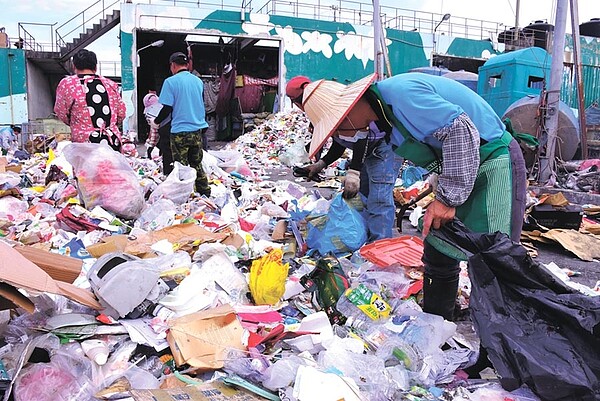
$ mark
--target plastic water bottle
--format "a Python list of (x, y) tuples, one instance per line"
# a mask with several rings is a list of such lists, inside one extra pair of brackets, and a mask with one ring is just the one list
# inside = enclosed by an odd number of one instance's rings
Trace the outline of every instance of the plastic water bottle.
[(336, 309), (347, 318), (346, 325), (360, 330), (364, 330), (376, 323), (386, 320), (389, 316), (391, 309), (389, 305), (376, 293), (372, 291), (363, 284), (360, 284), (356, 287), (347, 289), (337, 302)]

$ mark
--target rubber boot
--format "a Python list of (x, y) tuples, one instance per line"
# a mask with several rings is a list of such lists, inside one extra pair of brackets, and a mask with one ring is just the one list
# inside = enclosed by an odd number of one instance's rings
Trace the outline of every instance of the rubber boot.
[(454, 321), (455, 302), (458, 291), (458, 285), (459, 281), (458, 277), (447, 279), (441, 279), (424, 276), (423, 295), (423, 311), (427, 313), (438, 315), (449, 321)]

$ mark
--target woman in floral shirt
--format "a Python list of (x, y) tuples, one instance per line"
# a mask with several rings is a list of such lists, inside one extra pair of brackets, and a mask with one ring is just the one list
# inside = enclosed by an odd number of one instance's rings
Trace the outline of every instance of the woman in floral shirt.
[(58, 86), (54, 111), (60, 120), (70, 126), (72, 142), (89, 142), (96, 143), (105, 142), (115, 150), (120, 151), (121, 145), (121, 134), (118, 127), (126, 117), (126, 107), (120, 96), (117, 84), (111, 80), (96, 74), (97, 60), (95, 53), (84, 49), (77, 52), (73, 57), (73, 62), (76, 74), (62, 79)]

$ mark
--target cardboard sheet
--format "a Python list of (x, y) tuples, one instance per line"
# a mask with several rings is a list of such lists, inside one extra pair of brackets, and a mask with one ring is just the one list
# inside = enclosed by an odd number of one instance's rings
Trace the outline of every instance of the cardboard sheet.
[(220, 382), (213, 382), (194, 386), (180, 387), (176, 388), (155, 390), (131, 390), (131, 395), (135, 401), (177, 401), (181, 400), (196, 401), (263, 401), (266, 399), (242, 389), (230, 387)]
[(167, 338), (176, 363), (179, 366), (186, 363), (193, 367), (201, 369), (217, 369), (222, 368), (228, 351), (233, 349), (246, 350), (246, 348), (242, 343), (242, 338), (244, 334), (244, 330), (231, 306), (225, 305), (212, 309), (191, 314), (168, 321), (170, 328)]
[(91, 292), (74, 286), (74, 285), (55, 280), (46, 272), (23, 256), (16, 250), (4, 243), (0, 243), (0, 281), (14, 287), (34, 292), (46, 292), (66, 296), (66, 297), (82, 304), (98, 310), (103, 309)]
[(83, 263), (81, 259), (61, 255), (29, 246), (20, 246), (15, 248), (19, 253), (45, 271), (53, 279), (68, 283), (73, 283), (80, 273), (82, 268)]
[(540, 195), (538, 204), (546, 204), (554, 206), (558, 206), (563, 207), (569, 205), (569, 201), (566, 198), (562, 193), (563, 192), (557, 192), (559, 193), (551, 194), (546, 194)]
[(128, 240), (127, 235), (114, 235), (102, 238), (100, 242), (87, 247), (85, 248), (92, 257), (98, 258), (103, 255), (108, 253), (119, 252), (123, 252), (127, 246)]
[(171, 226), (157, 231), (149, 232), (130, 241), (126, 244), (125, 252), (137, 256), (142, 257), (150, 255), (155, 255), (151, 247), (157, 242), (162, 240), (166, 240), (173, 244), (183, 245), (192, 243), (196, 241), (200, 243), (211, 242), (217, 242), (227, 238), (228, 234), (218, 233), (213, 233), (194, 223), (183, 224)]
[(575, 254), (579, 258), (585, 261), (591, 261), (594, 259), (600, 258), (600, 237), (590, 234), (584, 234), (574, 230), (554, 229), (542, 234), (542, 237), (554, 240), (559, 243), (567, 250)]
[(19, 307), (25, 309), (28, 313), (33, 313), (35, 308), (33, 303), (25, 296), (22, 294), (15, 288), (5, 283), (0, 283), (0, 310), (13, 309)]

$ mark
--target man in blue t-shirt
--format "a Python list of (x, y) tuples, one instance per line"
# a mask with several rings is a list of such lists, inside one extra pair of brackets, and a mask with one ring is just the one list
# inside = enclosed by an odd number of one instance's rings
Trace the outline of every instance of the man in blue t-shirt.
[(160, 95), (159, 100), (163, 107), (153, 123), (158, 125), (171, 114), (171, 147), (174, 161), (193, 167), (197, 173), (195, 185), (195, 190), (202, 195), (209, 197), (211, 192), (206, 175), (202, 167), (203, 152), (202, 147), (202, 132), (209, 127), (205, 119), (205, 111), (203, 99), (203, 81), (190, 73), (188, 69), (189, 58), (182, 52), (176, 52), (169, 57), (170, 70), (173, 75), (164, 81)]

